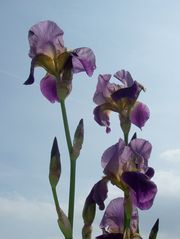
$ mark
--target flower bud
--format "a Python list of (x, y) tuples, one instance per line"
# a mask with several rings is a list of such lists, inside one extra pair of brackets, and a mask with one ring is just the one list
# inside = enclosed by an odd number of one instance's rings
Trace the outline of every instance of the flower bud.
[(68, 218), (61, 208), (59, 208), (58, 215), (58, 224), (61, 231), (65, 237), (65, 238), (70, 239), (68, 238), (72, 238), (72, 230), (71, 225)]
[(157, 220), (153, 226), (150, 233), (149, 238), (150, 239), (156, 239), (157, 234), (159, 229), (159, 219), (157, 219)]
[(72, 153), (72, 159), (75, 160), (77, 159), (80, 153), (80, 151), (82, 147), (84, 136), (84, 128), (83, 119), (81, 119), (76, 129), (74, 136), (73, 144)]
[(51, 153), (51, 157), (49, 171), (49, 180), (52, 187), (56, 187), (57, 184), (59, 180), (61, 173), (61, 168), (60, 155), (58, 147), (58, 145), (56, 137), (54, 139), (52, 148)]

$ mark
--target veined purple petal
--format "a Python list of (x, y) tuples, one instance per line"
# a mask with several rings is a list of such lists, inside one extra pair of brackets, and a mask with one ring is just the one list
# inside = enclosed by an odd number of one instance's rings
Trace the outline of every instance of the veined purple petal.
[(125, 146), (125, 142), (120, 138), (118, 142), (107, 149), (105, 150), (101, 158), (101, 164), (104, 169), (110, 161), (114, 158), (118, 159), (116, 160), (118, 161), (120, 154), (122, 154), (123, 151)]
[[(135, 154), (136, 156), (137, 154), (137, 161), (136, 163), (138, 164), (139, 168), (143, 170), (145, 172), (147, 171), (148, 165), (148, 160), (150, 156), (152, 148), (152, 146), (149, 141), (142, 139), (137, 138), (135, 139), (130, 142), (130, 146), (132, 150)], [(141, 158), (143, 159), (139, 161), (141, 162), (138, 162), (138, 155)]]
[(115, 77), (123, 83), (125, 87), (131, 87), (133, 85), (134, 81), (131, 75), (128, 71), (122, 70), (118, 71), (114, 74), (114, 78)]
[[(109, 203), (109, 204), (106, 209), (103, 217), (100, 224), (100, 228), (104, 231), (108, 233), (123, 233), (124, 227), (124, 198), (119, 198), (121, 197), (114, 199)], [(131, 227), (132, 232), (134, 232), (137, 230), (138, 218), (138, 212), (136, 208), (134, 206), (133, 209), (130, 227)]]
[(93, 112), (95, 121), (100, 125), (103, 126), (107, 127), (106, 128), (106, 133), (109, 133), (110, 132), (110, 128), (109, 113), (110, 112), (107, 108), (106, 111), (103, 106), (104, 105), (99, 105), (101, 106), (97, 106), (94, 110)]
[[(98, 205), (100, 210), (104, 210), (105, 204), (104, 206), (104, 202), (107, 197), (108, 190), (107, 185), (107, 180), (103, 179), (102, 179), (96, 183), (91, 190), (86, 200), (86, 204), (87, 204), (91, 205), (89, 204), (96, 203)], [(88, 205), (84, 205), (87, 207), (88, 207)]]
[(148, 108), (145, 104), (139, 102), (135, 104), (131, 112), (130, 117), (132, 123), (141, 129), (145, 124), (147, 120), (148, 120), (150, 116), (150, 112)]
[(101, 160), (101, 164), (104, 169), (104, 174), (110, 176), (110, 177), (113, 176), (119, 179), (124, 170), (131, 170), (132, 166), (132, 151), (129, 146), (125, 146), (125, 142), (121, 139), (120, 138), (119, 142), (113, 145), (106, 150), (103, 154)]
[(48, 21), (42, 21), (32, 26), (30, 30), (29, 31), (28, 36), (30, 48), (29, 55), (32, 59), (33, 58), (38, 54), (44, 54), (49, 56), (52, 57), (56, 54), (60, 54), (60, 53), (64, 52), (64, 48), (63, 35), (64, 33), (62, 29), (58, 27), (56, 23), (46, 20)]
[(107, 185), (107, 181), (104, 179), (103, 179), (99, 181), (94, 185), (93, 190), (94, 188), (92, 199), (93, 197), (94, 202), (98, 205), (100, 210), (104, 210), (105, 207), (104, 202), (107, 197), (108, 190)]
[(73, 72), (76, 73), (84, 71), (86, 72), (88, 76), (92, 76), (93, 73), (96, 68), (95, 60), (95, 56), (93, 52), (90, 48), (84, 47), (80, 48), (78, 48), (74, 50), (73, 49), (72, 56)]
[(141, 173), (137, 172), (124, 172), (122, 175), (122, 179), (132, 190), (132, 198), (135, 205), (139, 208), (143, 210), (149, 209), (152, 205), (157, 192), (157, 187), (155, 183), (149, 180), (149, 178), (145, 175)]
[(59, 101), (57, 94), (56, 87), (56, 82), (55, 77), (54, 77), (51, 75), (47, 74), (41, 81), (40, 84), (40, 88), (42, 93), (51, 103), (55, 103), (55, 101)]
[(108, 84), (111, 77), (111, 75), (110, 74), (107, 74), (103, 75), (99, 75), (98, 77), (98, 81), (95, 94), (94, 93), (93, 101), (98, 105), (102, 104), (106, 102), (106, 97), (103, 93), (107, 87), (107, 83)]

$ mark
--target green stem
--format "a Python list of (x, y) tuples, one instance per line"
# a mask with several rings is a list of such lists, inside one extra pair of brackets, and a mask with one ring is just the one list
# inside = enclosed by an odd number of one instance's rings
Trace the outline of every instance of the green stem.
[(60, 208), (58, 199), (56, 189), (55, 187), (51, 187), (52, 189), (53, 196), (56, 209), (58, 215), (59, 217)]
[(68, 216), (73, 232), (73, 226), (74, 214), (74, 210), (75, 192), (75, 186), (76, 168), (76, 160), (72, 160), (71, 151), (72, 153), (72, 144), (71, 139), (68, 122), (66, 111), (65, 103), (64, 100), (62, 100), (60, 101), (61, 105), (61, 108), (63, 120), (65, 132), (68, 149), (69, 153), (70, 161), (70, 179), (69, 196), (69, 205)]

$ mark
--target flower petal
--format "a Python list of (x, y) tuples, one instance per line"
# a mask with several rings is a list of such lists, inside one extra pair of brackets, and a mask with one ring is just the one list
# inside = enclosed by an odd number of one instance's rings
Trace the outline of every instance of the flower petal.
[(125, 87), (129, 87), (133, 85), (134, 81), (131, 75), (128, 71), (122, 70), (118, 71), (114, 74), (114, 78), (115, 77), (123, 83)]
[(132, 123), (141, 129), (145, 124), (147, 120), (148, 120), (150, 116), (150, 112), (148, 107), (144, 104), (139, 102), (135, 104), (131, 112), (130, 117)]
[[(137, 161), (136, 163), (140, 169), (141, 169), (145, 172), (147, 171), (148, 165), (148, 160), (150, 156), (152, 148), (152, 146), (149, 141), (142, 139), (137, 138), (133, 140), (131, 140), (130, 145), (130, 146), (132, 150), (137, 156)], [(139, 159), (138, 161), (138, 157), (139, 155)]]
[(95, 62), (95, 56), (93, 52), (90, 48), (84, 47), (80, 48), (78, 48), (74, 50), (73, 49), (72, 56), (73, 72), (76, 73), (83, 72), (81, 71), (86, 71), (86, 72), (88, 76), (92, 76), (93, 73), (96, 67)]
[(102, 104), (104, 105), (97, 106), (94, 110), (93, 112), (95, 121), (100, 125), (103, 126), (107, 127), (106, 128), (106, 132), (108, 133), (110, 132), (110, 128), (109, 125), (110, 127), (109, 115), (110, 111), (108, 105), (106, 104)]
[(29, 55), (32, 59), (33, 58), (38, 54), (43, 54), (47, 55), (51, 57), (57, 54), (64, 52), (64, 48), (63, 35), (64, 33), (62, 29), (58, 27), (56, 23), (46, 20), (48, 21), (42, 21), (32, 26), (30, 30), (29, 31), (28, 36), (30, 48)]
[(132, 193), (132, 197), (135, 205), (139, 208), (143, 210), (149, 209), (152, 205), (156, 194), (157, 192), (157, 187), (155, 183), (149, 180), (149, 178), (145, 175), (141, 173), (137, 172), (125, 172), (122, 174), (122, 178), (125, 183), (133, 190)]
[[(106, 102), (106, 97), (108, 97), (108, 96), (103, 94), (103, 93), (107, 87), (107, 83), (108, 84), (111, 77), (111, 75), (109, 74), (105, 74), (103, 75), (99, 75), (98, 77), (98, 81), (95, 94), (94, 93), (93, 101), (98, 105), (102, 104)], [(110, 98), (110, 95), (109, 96)]]
[(40, 84), (40, 88), (43, 95), (52, 103), (56, 102), (55, 101), (59, 102), (59, 100), (57, 94), (56, 85), (56, 81), (55, 77), (54, 77), (51, 75), (47, 74), (41, 81)]
[(118, 90), (111, 95), (112, 99), (116, 102), (122, 99), (123, 98), (127, 98), (134, 99), (136, 100), (139, 94), (137, 82), (134, 82), (132, 86), (124, 88), (122, 88)]
[[(108, 233), (123, 233), (124, 227), (124, 198), (119, 198), (113, 199), (109, 204), (107, 207), (103, 217), (100, 224), (100, 228)], [(138, 213), (137, 208), (133, 207), (132, 217), (131, 218), (131, 222), (130, 227), (131, 225), (131, 229), (134, 233), (137, 229), (138, 219)]]

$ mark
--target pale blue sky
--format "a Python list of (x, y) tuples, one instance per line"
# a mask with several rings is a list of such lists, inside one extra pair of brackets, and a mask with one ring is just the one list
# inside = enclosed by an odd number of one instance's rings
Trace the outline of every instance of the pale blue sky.
[[(77, 177), (75, 239), (79, 239), (82, 224), (81, 215), (81, 208), (88, 192), (95, 182), (101, 178), (102, 172), (100, 161), (101, 156), (105, 149), (116, 142), (122, 135), (119, 127), (118, 116), (113, 113), (111, 118), (112, 132), (107, 136), (104, 129), (94, 122), (92, 113), (94, 106), (92, 99), (96, 85), (98, 73), (113, 73), (123, 68), (130, 71), (133, 77), (147, 88), (146, 93), (141, 93), (140, 100), (149, 106), (151, 113), (150, 119), (142, 131), (133, 127), (131, 133), (137, 132), (139, 137), (149, 140), (153, 146), (153, 150), (149, 164), (156, 168), (156, 175), (154, 179), (158, 185), (159, 191), (153, 207), (148, 211), (142, 212), (140, 220), (142, 235), (146, 238), (152, 225), (159, 216), (160, 220), (160, 231), (158, 239), (179, 239), (180, 231), (179, 217), (180, 213), (179, 203), (180, 199), (180, 142), (179, 137), (180, 127), (179, 96), (180, 82), (179, 78), (180, 60), (180, 2), (176, 0), (125, 0), (93, 0), (89, 1), (83, 0), (54, 0), (50, 1), (44, 0), (31, 1), (21, 0), (0, 0), (0, 26), (1, 32), (0, 43), (0, 79), (1, 85), (0, 92), (0, 113), (1, 117), (0, 132), (1, 136), (0, 143), (0, 238), (7, 239), (52, 239), (63, 238), (58, 229), (52, 197), (48, 179), (49, 156), (53, 137), (57, 136), (61, 153), (62, 163), (62, 175), (58, 190), (62, 206), (66, 211), (67, 203), (69, 162), (62, 125), (62, 121), (58, 104), (50, 104), (41, 94), (39, 88), (39, 82), (44, 73), (42, 69), (36, 69), (36, 83), (32, 86), (24, 86), (23, 84), (29, 73), (30, 60), (28, 56), (29, 48), (27, 38), (27, 32), (32, 25), (42, 20), (53, 20), (65, 31), (64, 38), (66, 47), (73, 48), (85, 46), (92, 48), (96, 55), (97, 63), (97, 69), (92, 78), (88, 78), (84, 73), (74, 76), (73, 85), (73, 91), (67, 101), (68, 112), (70, 124), (73, 133), (80, 118), (84, 118), (85, 124), (85, 140), (83, 150), (77, 164)], [(119, 195), (119, 191), (112, 188), (110, 196)], [(97, 216), (95, 224), (96, 229), (101, 217), (102, 213)], [(96, 230), (96, 235), (101, 231)]]

